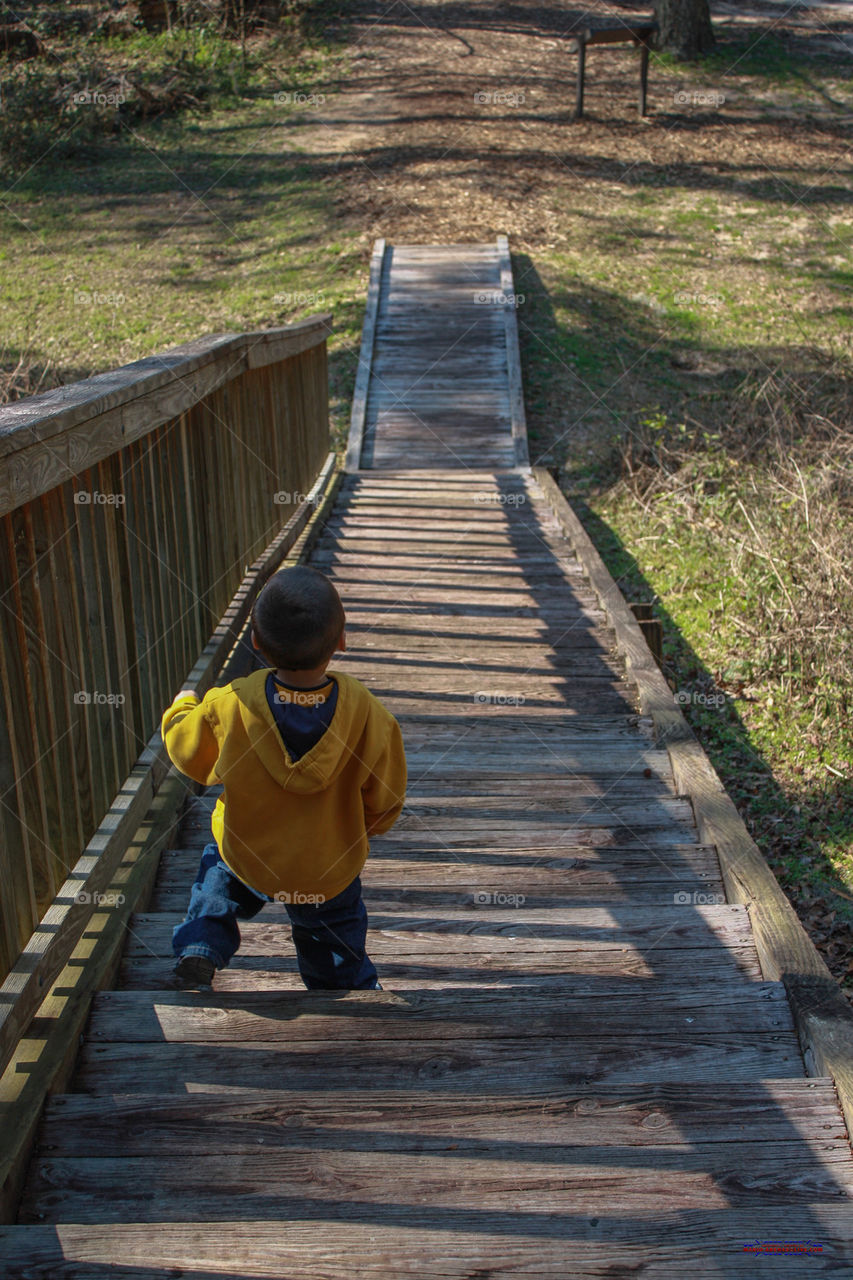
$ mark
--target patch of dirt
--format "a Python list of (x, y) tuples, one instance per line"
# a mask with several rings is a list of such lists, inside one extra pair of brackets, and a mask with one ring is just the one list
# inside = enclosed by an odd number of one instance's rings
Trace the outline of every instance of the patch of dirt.
[[(567, 203), (575, 190), (587, 216), (608, 205), (608, 184), (640, 185), (651, 176), (708, 191), (749, 191), (795, 170), (819, 182), (846, 149), (845, 129), (832, 103), (810, 95), (807, 108), (794, 92), (770, 88), (759, 102), (740, 85), (735, 58), (725, 81), (697, 71), (694, 87), (651, 58), (648, 116), (637, 114), (638, 55), (630, 44), (590, 48), (587, 57), (584, 119), (574, 120), (576, 56), (568, 50), (572, 31), (590, 24), (635, 20), (649, 12), (648, 5), (592, 3), (586, 6), (544, 6), (537, 0), (500, 5), (419, 0), (414, 4), (355, 4), (351, 10), (351, 71), (327, 106), (290, 121), (294, 141), (346, 180), (346, 216), (373, 237), (381, 235), (393, 242), (477, 241), (508, 231), (516, 253), (557, 246), (571, 235)], [(733, 6), (715, 6), (718, 35), (725, 40), (774, 21), (773, 37), (801, 46), (850, 27), (845, 5), (841, 23), (834, 9), (787, 8), (753, 5), (746, 13), (729, 13)]]

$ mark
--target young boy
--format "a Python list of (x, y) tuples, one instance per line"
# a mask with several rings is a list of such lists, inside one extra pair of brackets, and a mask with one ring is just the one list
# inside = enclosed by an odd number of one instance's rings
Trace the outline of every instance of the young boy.
[(358, 679), (326, 671), (333, 654), (346, 648), (344, 609), (333, 585), (321, 572), (299, 565), (274, 574), (259, 593), (252, 611), (252, 644), (270, 666), (208, 692), (201, 702), (192, 691), (182, 690), (162, 718), (162, 735), (170, 758), (181, 771), (202, 784), (225, 787), (211, 817), (214, 842), (205, 847), (185, 920), (172, 934), (178, 984), (210, 985), (215, 969), (226, 967), (241, 942), (237, 919), (250, 919), (270, 900), (284, 901), (291, 924), (300, 973), (307, 988), (380, 989), (375, 968), (365, 951), (367, 921), (359, 876), (369, 852), (368, 837), (389, 830), (402, 810), (406, 785), (406, 761), (398, 722)]

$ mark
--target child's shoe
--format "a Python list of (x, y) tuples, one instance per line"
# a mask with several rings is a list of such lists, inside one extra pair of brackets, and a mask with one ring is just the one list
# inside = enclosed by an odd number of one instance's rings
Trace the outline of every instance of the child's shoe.
[(181, 957), (176, 964), (174, 972), (180, 984), (193, 988), (211, 986), (215, 968), (214, 962), (208, 957), (196, 954), (188, 954)]

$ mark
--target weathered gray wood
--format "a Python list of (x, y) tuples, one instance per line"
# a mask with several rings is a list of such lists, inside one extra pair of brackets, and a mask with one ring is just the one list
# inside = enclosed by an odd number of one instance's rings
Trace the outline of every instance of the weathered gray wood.
[(536, 1041), (509, 1036), (483, 1039), (466, 1030), (460, 1038), (372, 1041), (361, 1036), (333, 1041), (320, 1053), (317, 1040), (220, 1044), (213, 1035), (206, 1043), (145, 1042), (143, 1051), (129, 1050), (127, 1044), (83, 1044), (74, 1088), (82, 1091), (109, 1095), (140, 1091), (166, 1094), (208, 1092), (263, 1093), (289, 1081), (292, 1087), (334, 1093), (359, 1081), (367, 1101), (373, 1092), (399, 1092), (403, 1105), (412, 1092), (428, 1096), (478, 1093), (485, 1101), (508, 1094), (549, 1098), (569, 1090), (606, 1083), (643, 1086), (648, 1082), (694, 1082), (747, 1081), (802, 1076), (802, 1060), (795, 1033), (695, 1033), (689, 1028), (628, 1038), (592, 1036)]
[(834, 1078), (849, 1130), (853, 1133), (853, 1013), (785, 895), (677, 705), (646, 644), (637, 623), (582, 524), (547, 471), (537, 468), (534, 472), (548, 500), (563, 525), (607, 614), (638, 690), (640, 710), (654, 719), (659, 741), (668, 748), (678, 791), (690, 796), (701, 840), (716, 845), (729, 901), (747, 903), (764, 975), (771, 980), (784, 980), (790, 991), (808, 1070)]
[(705, 1147), (736, 1142), (786, 1143), (812, 1123), (819, 1136), (810, 1145), (819, 1151), (823, 1142), (833, 1145), (846, 1137), (831, 1080), (798, 1079), (726, 1084), (649, 1084), (641, 1088), (598, 1086), (534, 1104), (512, 1096), (492, 1100), (484, 1111), (477, 1096), (427, 1099), (414, 1094), (405, 1107), (380, 1095), (365, 1101), (358, 1090), (325, 1098), (283, 1090), (265, 1095), (264, 1101), (231, 1093), (176, 1096), (145, 1094), (97, 1098), (79, 1094), (56, 1097), (48, 1103), (44, 1126), (45, 1147), (54, 1157), (93, 1156), (91, 1130), (98, 1127), (98, 1156), (206, 1153), (257, 1154), (258, 1145), (287, 1149), (316, 1141), (320, 1149), (344, 1135), (353, 1143), (363, 1136), (371, 1150), (399, 1149), (414, 1136), (434, 1151), (452, 1135), (454, 1140), (536, 1144), (544, 1159), (558, 1159), (561, 1145), (578, 1152), (599, 1148), (605, 1122), (612, 1146), (636, 1152)]
[(515, 461), (518, 466), (525, 467), (529, 465), (526, 419), (524, 405), (516, 313), (516, 299), (508, 241), (506, 235), (499, 235), (497, 239), (499, 261), (500, 285), (504, 300), (502, 308), (505, 336), (505, 344), (511, 428), (515, 451)]
[[(392, 933), (370, 930), (369, 949), (386, 990), (397, 991), (458, 988), (508, 989), (522, 999), (527, 988), (563, 993), (567, 984), (591, 975), (671, 981), (683, 976), (685, 956), (680, 949), (656, 948), (653, 967), (641, 956), (623, 947), (586, 953), (549, 950), (542, 944), (493, 939), (489, 951), (472, 951), (459, 959), (459, 943), (436, 934), (419, 952), (400, 951)], [(258, 925), (227, 968), (216, 973), (216, 991), (303, 990), (294, 952), (288, 950), (288, 932), (281, 922), (265, 931)], [(168, 929), (142, 929), (137, 940), (151, 950), (123, 962), (119, 984), (123, 990), (159, 991), (170, 978), (174, 960), (170, 942), (176, 914), (167, 915)], [(725, 977), (760, 981), (760, 970), (751, 945), (740, 947), (695, 949), (692, 958), (708, 984)], [(836, 1106), (836, 1123), (843, 1131), (844, 1125)]]
[[(744, 1136), (737, 1142), (675, 1147), (635, 1154), (630, 1148), (543, 1147), (529, 1142), (522, 1116), (516, 1138), (503, 1144), (485, 1137), (473, 1142), (449, 1132), (435, 1142), (390, 1141), (324, 1142), (317, 1133), (265, 1151), (263, 1162), (246, 1155), (240, 1169), (240, 1212), (245, 1219), (288, 1219), (334, 1200), (337, 1221), (359, 1222), (368, 1200), (375, 1222), (400, 1222), (402, 1206), (416, 1203), (429, 1209), (538, 1215), (545, 1201), (551, 1216), (647, 1213), (667, 1187), (669, 1205), (682, 1213), (719, 1209), (721, 1186), (731, 1209), (752, 1207), (757, 1215), (771, 1205), (797, 1206), (805, 1200), (845, 1203), (853, 1186), (847, 1140), (822, 1141), (820, 1151), (807, 1151), (798, 1135), (765, 1146)], [(183, 1222), (201, 1217), (223, 1219), (233, 1212), (233, 1154), (224, 1147), (200, 1161), (187, 1151), (165, 1161), (161, 1156), (80, 1155), (67, 1159), (50, 1153), (37, 1163), (31, 1175), (31, 1192), (40, 1208), (30, 1216), (25, 1205), (20, 1222)]]
[(331, 317), (324, 315), (268, 332), (220, 335), (195, 341), (90, 379), (0, 407), (0, 515), (32, 500), (180, 414), (248, 367), (261, 367), (325, 342), (329, 334)]
[[(692, 905), (663, 921), (659, 908), (638, 904), (622, 906), (615, 913), (611, 906), (529, 908), (502, 903), (447, 906), (437, 913), (428, 906), (386, 904), (373, 893), (368, 898), (370, 937), (403, 957), (434, 952), (439, 956), (479, 954), (500, 956), (507, 948), (552, 955), (567, 953), (593, 955), (603, 952), (621, 952), (628, 960), (643, 956), (653, 969), (656, 955), (663, 950), (720, 949), (752, 945), (748, 915), (743, 907)], [(160, 954), (169, 954), (174, 915), (142, 914), (133, 918), (127, 941), (127, 956), (150, 956), (149, 944)], [(281, 930), (287, 927), (283, 911), (274, 923), (274, 904), (268, 905), (261, 916), (240, 926), (247, 954), (263, 954), (282, 946)], [(684, 963), (697, 972), (699, 962), (687, 955)]]
[(517, 335), (512, 332), (511, 300), (512, 286), (508, 252), (501, 255), (500, 242), (495, 246), (471, 245), (447, 253), (445, 246), (385, 246), (381, 272), (374, 257), (361, 352), (370, 351), (370, 376), (356, 385), (347, 468), (434, 467), (436, 458), (443, 457), (449, 467), (511, 467), (525, 457), (526, 439), (517, 352)]
[(305, 1040), (335, 1041), (362, 1037), (372, 1043), (428, 1038), (433, 1041), (462, 1039), (467, 1033), (479, 1038), (552, 1039), (600, 1036), (631, 1041), (687, 1028), (699, 1035), (739, 1032), (782, 1034), (793, 1029), (789, 1007), (782, 984), (721, 983), (718, 1000), (708, 1002), (705, 993), (679, 982), (669, 989), (657, 981), (641, 991), (631, 979), (613, 985), (603, 979), (593, 982), (591, 991), (576, 992), (570, 982), (562, 996), (532, 990), (525, 995), (523, 1019), (501, 993), (482, 991), (339, 992), (265, 992), (209, 995), (202, 1001), (194, 993), (164, 992), (154, 1002), (142, 992), (102, 992), (95, 997), (87, 1037), (89, 1043), (189, 1043), (216, 1039), (217, 1043), (292, 1043)]
[[(137, 821), (133, 841), (125, 841), (123, 864), (111, 886), (116, 896), (113, 905), (90, 914), (86, 934), (69, 953), (71, 963), (61, 972), (58, 984), (53, 985), (53, 956), (42, 967), (45, 977), (39, 1013), (40, 1027), (32, 1040), (20, 1039), (0, 1083), (0, 1221), (9, 1222), (14, 1216), (28, 1155), (47, 1093), (67, 1084), (74, 1062), (79, 1037), (87, 1017), (93, 992), (109, 979), (118, 963), (128, 921), (135, 903), (145, 901), (156, 871), (159, 852), (175, 832), (178, 808), (186, 792), (185, 781), (172, 774), (161, 786), (141, 824)], [(32, 987), (23, 987), (20, 1004), (10, 1006), (10, 1013), (22, 1022), (25, 998), (29, 1004)]]
[[(145, 1223), (64, 1225), (60, 1233), (53, 1225), (3, 1228), (0, 1238), (10, 1280), (50, 1276), (52, 1280), (114, 1280), (117, 1257), (125, 1280), (173, 1280), (177, 1269), (193, 1280), (212, 1280), (223, 1275), (223, 1259), (241, 1274), (269, 1280), (350, 1280), (354, 1275), (389, 1280), (416, 1275), (427, 1280), (471, 1280), (483, 1269), (483, 1237), (488, 1237), (488, 1273), (497, 1280), (520, 1276), (538, 1280), (566, 1280), (569, 1256), (573, 1280), (607, 1280), (615, 1275), (647, 1274), (658, 1280), (684, 1280), (685, 1275), (720, 1276), (720, 1259), (725, 1259), (725, 1280), (772, 1280), (795, 1267), (812, 1276), (838, 1276), (853, 1260), (848, 1241), (849, 1206), (804, 1199), (799, 1205), (733, 1208), (725, 1204), (690, 1212), (686, 1232), (680, 1215), (661, 1207), (659, 1199), (648, 1212), (550, 1215), (539, 1213), (506, 1216), (501, 1230), (490, 1210), (432, 1210), (408, 1203), (400, 1204), (394, 1220), (386, 1213), (382, 1222), (366, 1203), (359, 1221), (331, 1221), (320, 1211), (286, 1223), (227, 1219), (152, 1226)], [(746, 1251), (744, 1245), (758, 1240), (812, 1240), (821, 1244), (821, 1252), (796, 1262)]]
[(370, 265), (369, 280), (360, 351), (351, 411), (350, 429), (344, 467), (348, 472), (357, 471), (360, 467), (364, 436), (366, 403), (373, 359), (378, 305), (384, 267), (386, 246), (383, 238), (375, 242)]

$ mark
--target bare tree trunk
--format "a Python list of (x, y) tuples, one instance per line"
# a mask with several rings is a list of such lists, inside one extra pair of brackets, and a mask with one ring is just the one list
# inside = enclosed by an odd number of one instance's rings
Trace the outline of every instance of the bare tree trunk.
[(715, 43), (709, 12), (709, 0), (655, 0), (654, 8), (659, 30), (656, 37), (656, 47), (680, 59), (691, 60), (711, 50)]

